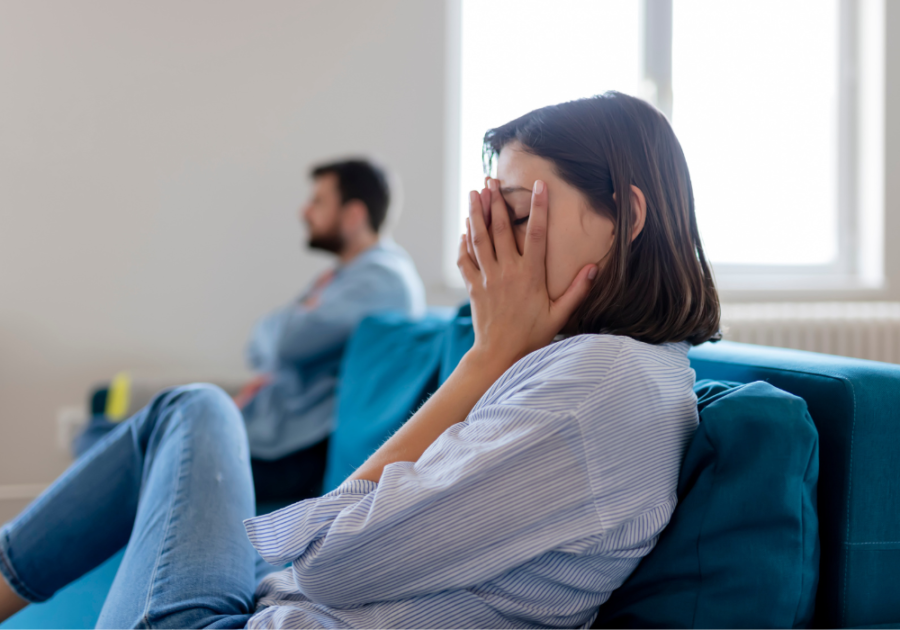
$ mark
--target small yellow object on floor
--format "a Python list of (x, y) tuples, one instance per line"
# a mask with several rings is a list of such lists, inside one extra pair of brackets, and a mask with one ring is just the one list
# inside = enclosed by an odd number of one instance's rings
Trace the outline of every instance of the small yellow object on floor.
[(126, 372), (119, 372), (113, 378), (109, 386), (105, 410), (105, 415), (108, 420), (114, 422), (119, 422), (126, 418), (130, 403), (132, 382), (131, 376)]

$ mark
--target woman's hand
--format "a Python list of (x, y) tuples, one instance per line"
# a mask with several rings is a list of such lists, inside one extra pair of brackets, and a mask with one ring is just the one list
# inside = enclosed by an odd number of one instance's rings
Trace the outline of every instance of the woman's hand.
[(461, 239), (457, 264), (465, 281), (471, 301), (475, 339), (471, 354), (504, 370), (529, 353), (550, 343), (586, 296), (597, 273), (597, 265), (587, 265), (578, 273), (565, 293), (556, 300), (550, 300), (546, 283), (546, 254), (548, 211), (548, 194), (544, 182), (537, 180), (534, 185), (526, 236), (522, 253), (518, 252), (506, 206), (499, 190), (499, 180), (489, 178), (487, 187), (480, 194), (474, 190), (470, 194), (470, 207), (466, 233)]

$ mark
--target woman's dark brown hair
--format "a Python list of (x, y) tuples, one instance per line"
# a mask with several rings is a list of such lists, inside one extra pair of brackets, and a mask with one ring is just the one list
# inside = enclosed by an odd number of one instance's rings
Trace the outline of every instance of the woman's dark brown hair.
[[(691, 180), (682, 149), (669, 123), (660, 112), (642, 100), (614, 91), (602, 95), (541, 108), (487, 132), (484, 138), (484, 158), (487, 172), (504, 146), (517, 140), (525, 151), (551, 161), (560, 177), (583, 193), (594, 210), (608, 216), (615, 225), (615, 241), (587, 298), (571, 319), (567, 332), (620, 334), (652, 344), (687, 340), (694, 345), (720, 338), (720, 305), (710, 267), (703, 252), (696, 221)], [(633, 241), (632, 183), (644, 193), (647, 207), (644, 228)]]

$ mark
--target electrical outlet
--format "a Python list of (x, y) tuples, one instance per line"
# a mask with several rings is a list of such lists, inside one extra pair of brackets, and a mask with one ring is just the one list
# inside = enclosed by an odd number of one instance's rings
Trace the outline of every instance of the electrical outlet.
[(57, 445), (60, 450), (67, 453), (71, 453), (71, 445), (74, 438), (88, 423), (88, 415), (86, 410), (83, 405), (73, 406), (60, 407), (57, 412)]

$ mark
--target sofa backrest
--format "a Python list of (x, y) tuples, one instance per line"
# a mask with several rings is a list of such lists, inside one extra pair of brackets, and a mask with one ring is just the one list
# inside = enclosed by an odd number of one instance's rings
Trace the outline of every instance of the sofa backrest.
[(821, 547), (820, 575), (814, 624), (820, 627), (856, 627), (900, 622), (900, 416), (900, 366), (813, 353), (722, 341), (693, 348), (689, 356), (698, 377), (743, 382), (762, 380), (805, 399), (820, 436), (820, 469), (818, 503)]
[(456, 311), (452, 309), (431, 308), (424, 317), (412, 319), (403, 313), (382, 312), (365, 318), (359, 325), (348, 343), (344, 352), (337, 393), (335, 426), (329, 440), (323, 494), (334, 490), (392, 434), (396, 431), (438, 386), (438, 373), (444, 353), (445, 338)]

